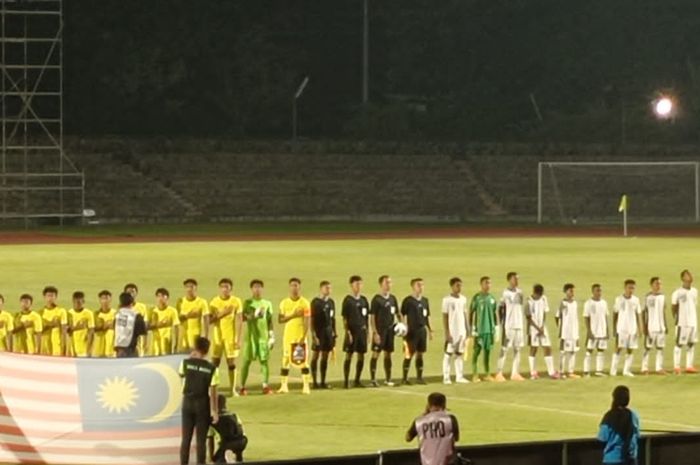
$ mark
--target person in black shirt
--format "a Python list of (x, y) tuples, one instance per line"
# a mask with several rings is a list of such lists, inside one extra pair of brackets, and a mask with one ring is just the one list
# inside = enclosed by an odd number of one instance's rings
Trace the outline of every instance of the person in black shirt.
[(218, 397), (218, 407), (219, 419), (217, 423), (212, 425), (209, 431), (209, 449), (212, 460), (215, 464), (222, 464), (231, 463), (234, 456), (236, 463), (243, 462), (243, 452), (247, 446), (248, 440), (244, 433), (242, 424), (236, 414), (227, 412), (226, 407), (226, 397), (220, 394)]
[(218, 421), (217, 388), (219, 381), (219, 373), (217, 368), (205, 358), (209, 351), (210, 343), (208, 339), (198, 336), (195, 341), (195, 347), (189, 358), (182, 361), (179, 370), (180, 377), (184, 378), (183, 391), (182, 418), (182, 439), (180, 453), (180, 465), (188, 465), (189, 461), (191, 443), (193, 434), (196, 428), (196, 446), (197, 464), (204, 464), (206, 459), (206, 443), (207, 435), (210, 424), (215, 425)]
[(356, 374), (355, 378), (354, 387), (364, 387), (360, 381), (361, 374), (364, 366), (364, 356), (367, 350), (367, 341), (368, 321), (369, 303), (365, 297), (361, 295), (362, 283), (362, 277), (355, 275), (350, 277), (351, 294), (346, 296), (342, 305), (342, 315), (344, 323), (345, 333), (344, 349), (346, 356), (344, 363), (344, 386), (347, 390), (349, 386), (349, 376), (353, 353), (357, 354)]
[(412, 357), (416, 355), (416, 360), (417, 384), (426, 384), (423, 378), (423, 355), (427, 349), (427, 341), (428, 337), (432, 340), (433, 334), (429, 321), (430, 311), (428, 299), (423, 296), (424, 284), (422, 278), (413, 278), (411, 282), (412, 294), (404, 299), (401, 306), (401, 314), (408, 330), (405, 340), (406, 348), (407, 348), (403, 365), (403, 384), (410, 384), (408, 380), (408, 374)]
[[(331, 291), (331, 283), (323, 280), (320, 284), (320, 295), (312, 300), (311, 305), (311, 321), (313, 344), (312, 349), (311, 370), (314, 389), (322, 388), (325, 389), (330, 389), (330, 385), (326, 383), (326, 378), (329, 354), (334, 350), (336, 338), (335, 305), (334, 300), (330, 297)], [(319, 360), (320, 355), (321, 384), (319, 385), (317, 381), (317, 376)]]
[(387, 275), (383, 275), (379, 278), (380, 292), (373, 297), (370, 308), (370, 322), (372, 346), (372, 358), (370, 362), (371, 386), (377, 387), (376, 375), (378, 360), (381, 352), (384, 352), (385, 385), (392, 386), (395, 384), (391, 381), (392, 359), (392, 354), (394, 350), (394, 335), (393, 331), (398, 307), (398, 302), (395, 296), (391, 294), (392, 279)]

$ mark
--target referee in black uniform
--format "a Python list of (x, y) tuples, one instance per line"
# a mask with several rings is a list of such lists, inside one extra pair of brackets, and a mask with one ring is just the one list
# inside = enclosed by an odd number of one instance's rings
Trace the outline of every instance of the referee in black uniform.
[[(330, 389), (330, 385), (326, 383), (326, 376), (327, 372), (329, 355), (335, 347), (336, 335), (335, 310), (335, 301), (330, 297), (331, 291), (331, 283), (323, 280), (320, 284), (320, 294), (311, 301), (311, 323), (313, 340), (311, 366), (311, 370), (314, 389)], [(320, 367), (321, 381), (319, 385), (317, 376), (318, 372), (319, 357), (320, 355)]]
[(180, 453), (180, 465), (188, 465), (193, 432), (196, 430), (197, 465), (206, 464), (206, 444), (209, 425), (218, 423), (217, 387), (219, 383), (219, 373), (217, 368), (205, 358), (209, 351), (210, 343), (208, 339), (199, 336), (195, 342), (195, 347), (189, 357), (181, 362), (179, 373), (184, 380), (183, 391), (182, 418), (182, 439)]
[(372, 357), (370, 363), (371, 387), (379, 387), (376, 378), (376, 374), (378, 362), (381, 352), (384, 352), (384, 359), (385, 385), (390, 386), (394, 385), (391, 379), (392, 365), (392, 354), (394, 350), (394, 326), (398, 311), (398, 302), (395, 296), (391, 292), (392, 279), (387, 275), (383, 275), (379, 277), (380, 292), (373, 297), (370, 308), (370, 325), (372, 337)]
[(430, 314), (430, 309), (428, 299), (423, 296), (424, 284), (422, 278), (415, 278), (411, 280), (412, 294), (404, 299), (401, 306), (401, 313), (407, 326), (408, 330), (405, 340), (406, 350), (403, 365), (403, 384), (411, 384), (408, 380), (408, 374), (412, 358), (415, 354), (416, 360), (417, 384), (426, 384), (423, 378), (423, 355), (427, 349), (427, 340), (429, 336), (432, 340), (432, 331), (429, 318)]
[(360, 381), (361, 375), (364, 365), (364, 357), (367, 350), (367, 342), (369, 302), (361, 293), (362, 285), (362, 277), (355, 275), (350, 277), (351, 294), (347, 295), (344, 299), (342, 305), (342, 314), (345, 330), (344, 350), (346, 354), (344, 365), (344, 387), (349, 389), (349, 377), (353, 354), (357, 353), (357, 360), (354, 387), (365, 387)]

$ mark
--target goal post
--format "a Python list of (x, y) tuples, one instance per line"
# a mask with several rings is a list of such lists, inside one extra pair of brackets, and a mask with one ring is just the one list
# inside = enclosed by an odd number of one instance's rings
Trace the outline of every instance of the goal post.
[(640, 223), (667, 223), (700, 222), (700, 161), (619, 162), (544, 161), (538, 162), (537, 179), (537, 224), (549, 222), (604, 224), (619, 221), (618, 204), (622, 194), (628, 195), (630, 203), (630, 221)]

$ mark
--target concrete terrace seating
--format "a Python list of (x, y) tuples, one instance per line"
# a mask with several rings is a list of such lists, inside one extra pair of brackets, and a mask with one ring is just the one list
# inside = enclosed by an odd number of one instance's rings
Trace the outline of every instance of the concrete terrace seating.
[(204, 216), (215, 219), (228, 219), (237, 217), (332, 218), (374, 217), (378, 218), (435, 219), (457, 219), (476, 214), (484, 208), (479, 199), (467, 192), (461, 178), (454, 171), (450, 157), (437, 155), (425, 156), (395, 155), (358, 155), (274, 154), (270, 155), (215, 153), (211, 154), (185, 154), (173, 153), (138, 157), (137, 168), (148, 177), (161, 179), (167, 186), (198, 207)]

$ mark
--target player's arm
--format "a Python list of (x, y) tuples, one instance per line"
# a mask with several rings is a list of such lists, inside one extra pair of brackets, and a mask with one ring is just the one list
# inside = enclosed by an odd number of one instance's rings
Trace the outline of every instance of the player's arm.
[(310, 327), (310, 323), (311, 317), (310, 318), (311, 311), (310, 313), (310, 308), (306, 308), (304, 311), (303, 322), (303, 335), (302, 342), (306, 341)]
[(416, 438), (418, 434), (415, 421), (414, 420), (411, 425), (406, 434), (405, 438), (406, 442), (410, 442), (412, 441)]
[(91, 319), (88, 322), (88, 331), (87, 352), (88, 356), (92, 356), (92, 352), (93, 348), (95, 331), (95, 325), (94, 316), (91, 315)]
[(218, 368), (215, 368), (210, 385), (209, 389), (210, 407), (210, 411), (212, 419), (212, 424), (217, 424), (219, 419), (218, 410), (218, 398), (217, 389), (219, 382), (219, 373)]
[(672, 293), (671, 302), (672, 306), (671, 304), (672, 315), (676, 324), (678, 324), (679, 318), (678, 320), (679, 312), (679, 305), (677, 292)]
[(243, 320), (242, 313), (239, 308), (239, 311), (235, 314), (233, 323), (236, 329), (235, 333), (234, 346), (236, 349), (240, 349), (240, 342), (243, 329)]
[(379, 305), (377, 304), (375, 299), (373, 299), (370, 306), (369, 325), (369, 332), (374, 343), (378, 344), (381, 342), (380, 337), (377, 330), (376, 317), (377, 319), (377, 313), (379, 310)]
[(429, 306), (426, 306), (427, 313), (426, 320), (426, 326), (428, 330), (429, 339), (432, 340), (434, 331), (433, 330), (431, 324), (430, 315), (430, 311)]
[(642, 328), (642, 329), (645, 336), (649, 334), (648, 328), (649, 318), (649, 312), (648, 303), (646, 299), (645, 298), (645, 303), (644, 307), (641, 311), (641, 313), (640, 317), (638, 321), (642, 320), (641, 321), (642, 326), (639, 327)]
[(203, 323), (203, 329), (202, 327), (203, 334), (205, 338), (209, 339), (210, 323), (210, 315), (208, 303), (204, 301), (204, 305), (201, 311)]
[(445, 340), (448, 344), (453, 342), (449, 328), (449, 312), (448, 305), (446, 299), (443, 299), (442, 306), (442, 324), (445, 336)]
[(68, 320), (67, 313), (65, 313), (61, 316), (60, 325), (61, 333), (62, 351), (62, 355), (67, 357), (69, 347), (71, 343), (70, 337), (68, 331), (69, 326), (68, 325)]

